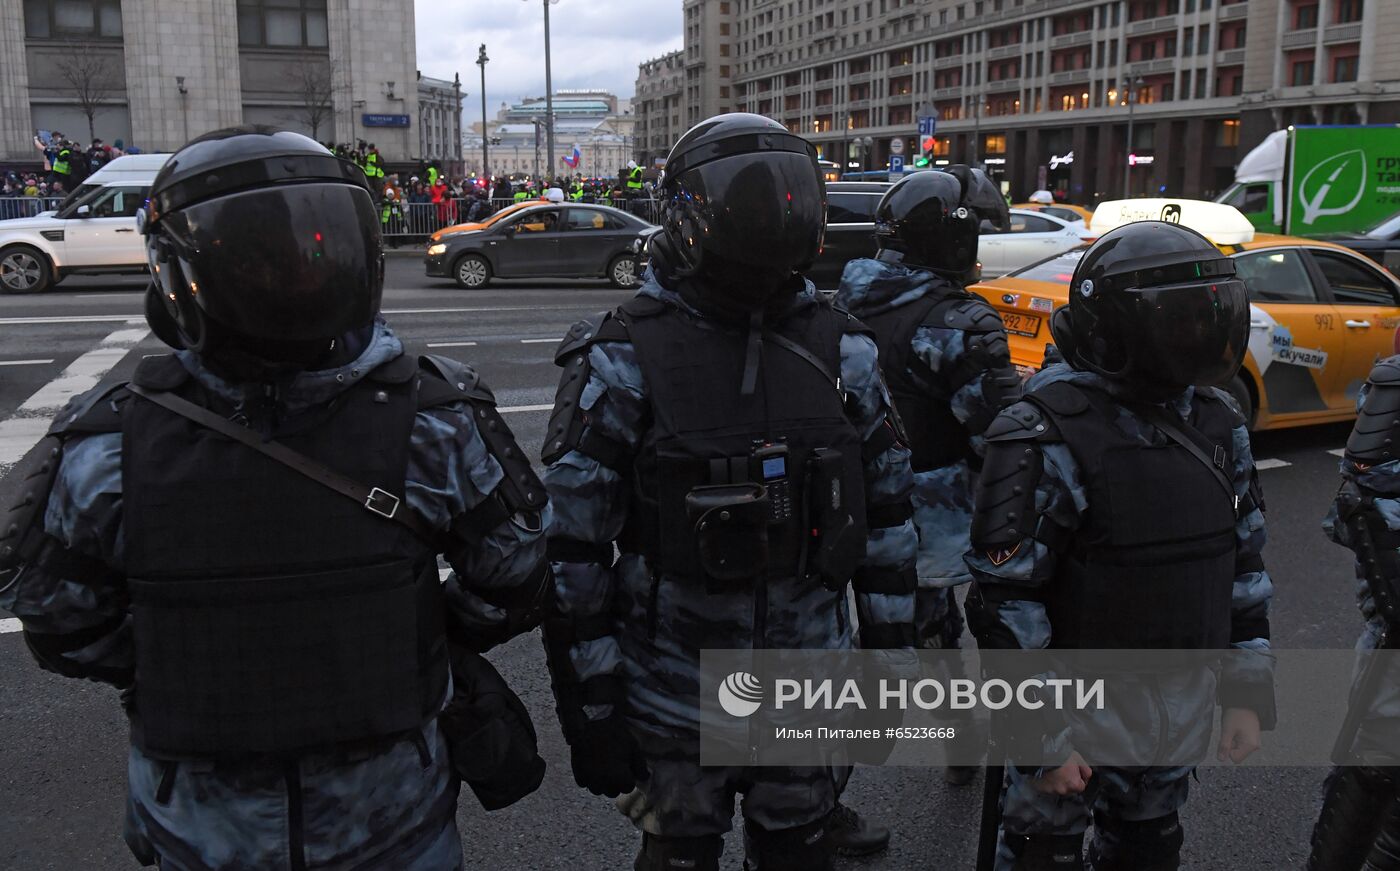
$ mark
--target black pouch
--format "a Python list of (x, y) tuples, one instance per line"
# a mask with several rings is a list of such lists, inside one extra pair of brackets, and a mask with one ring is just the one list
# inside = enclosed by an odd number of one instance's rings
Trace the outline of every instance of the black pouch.
[(814, 528), (817, 533), (817, 544), (811, 560), (811, 569), (827, 589), (835, 592), (844, 589), (866, 554), (866, 534), (858, 525), (850, 510), (850, 495), (844, 492), (842, 453), (834, 449), (820, 448), (813, 452), (807, 463), (807, 477), (804, 487)]
[(757, 483), (732, 484), (696, 487), (686, 494), (685, 507), (697, 541), (700, 567), (711, 580), (727, 584), (754, 579), (766, 572), (769, 556), (768, 530), (769, 518), (769, 501), (764, 487)]
[(490, 662), (479, 654), (456, 645), (449, 645), (454, 690), (452, 698), (439, 716), (439, 726), (447, 740), (451, 765), (455, 773), (470, 787), (484, 809), (489, 811), (507, 807), (535, 791), (542, 782), (546, 766), (538, 751), (536, 733), (528, 710)]

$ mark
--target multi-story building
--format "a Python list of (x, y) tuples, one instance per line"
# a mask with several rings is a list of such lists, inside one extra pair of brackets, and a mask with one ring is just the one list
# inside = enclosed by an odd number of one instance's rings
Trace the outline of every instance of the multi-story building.
[(95, 136), (110, 142), (119, 139), (148, 151), (170, 150), (208, 130), (244, 123), (263, 123), (302, 132), (328, 142), (374, 141), (388, 161), (418, 158), (418, 134), (410, 125), (419, 117), (413, 5), (405, 2), (372, 4), (351, 0), (228, 0), (213, 3), (184, 0), (25, 0), (0, 4), (0, 161), (34, 160), (37, 156), (32, 140), (36, 129), (57, 130), (78, 141)]
[[(813, 139), (827, 158), (856, 168), (884, 168), (898, 138), (910, 163), (920, 147), (916, 126), (921, 115), (937, 118), (933, 149), (935, 162), (982, 160), (1019, 197), (1038, 187), (1058, 188), (1079, 201), (1165, 190), (1179, 195), (1210, 195), (1226, 186), (1240, 157), (1272, 130), (1290, 123), (1400, 123), (1400, 15), (1384, 0), (685, 0), (686, 112), (691, 119), (728, 108), (762, 113)], [(697, 85), (688, 76), (700, 69), (705, 83)]]
[(685, 69), (684, 50), (678, 50), (639, 64), (633, 103), (636, 122), (636, 150), (639, 163), (652, 164), (659, 159), (664, 160), (672, 145), (688, 127), (685, 120), (691, 116), (687, 111), (684, 96)]
[(451, 177), (463, 174), (463, 134), (461, 124), (463, 95), (459, 76), (455, 74), (452, 81), (423, 77), (420, 71), (418, 78), (418, 155), (423, 162), (436, 161), (441, 169)]
[[(489, 171), (493, 175), (561, 175), (612, 176), (632, 157), (635, 118), (629, 105), (609, 92), (600, 90), (559, 90), (553, 99), (555, 154), (546, 155), (547, 139), (544, 124), (548, 112), (545, 97), (531, 97), (512, 104), (504, 104), (488, 128)], [(480, 164), (480, 138), (475, 136), (468, 162)], [(577, 166), (570, 166), (575, 146), (579, 154)]]

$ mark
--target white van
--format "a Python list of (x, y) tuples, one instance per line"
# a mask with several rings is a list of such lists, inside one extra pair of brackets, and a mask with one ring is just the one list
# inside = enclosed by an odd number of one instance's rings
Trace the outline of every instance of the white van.
[(139, 274), (147, 269), (144, 243), (136, 232), (135, 213), (146, 200), (152, 183), (170, 154), (142, 154), (119, 157), (85, 179), (55, 210), (32, 217), (0, 221), (0, 293), (44, 292), (70, 274)]

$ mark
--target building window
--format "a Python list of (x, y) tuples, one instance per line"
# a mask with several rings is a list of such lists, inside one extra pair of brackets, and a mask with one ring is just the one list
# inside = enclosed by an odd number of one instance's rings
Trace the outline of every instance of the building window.
[(238, 0), (239, 44), (245, 46), (261, 46), (281, 48), (324, 47), (328, 46), (326, 0)]
[(1353, 82), (1357, 80), (1358, 74), (1358, 56), (1337, 57), (1333, 59), (1333, 69), (1332, 82)]
[(39, 39), (54, 38), (61, 39), (120, 39), (122, 35), (120, 0), (25, 0), (23, 5), (26, 38)]
[(1315, 69), (1315, 63), (1311, 60), (1294, 62), (1291, 66), (1290, 81), (1291, 86), (1305, 86), (1313, 84)]
[(984, 138), (984, 146), (983, 153), (996, 155), (1005, 154), (1006, 150), (1006, 137), (1002, 134), (987, 134)]
[(1235, 147), (1239, 145), (1240, 131), (1240, 121), (1236, 119), (1229, 119), (1221, 122), (1217, 138), (1217, 145), (1224, 147)]
[(1294, 20), (1294, 29), (1298, 30), (1315, 28), (1318, 23), (1318, 5), (1314, 4), (1310, 4), (1297, 7), (1295, 11)]
[(1363, 15), (1364, 5), (1363, 0), (1338, 0), (1336, 8), (1336, 23), (1348, 23), (1361, 21)]

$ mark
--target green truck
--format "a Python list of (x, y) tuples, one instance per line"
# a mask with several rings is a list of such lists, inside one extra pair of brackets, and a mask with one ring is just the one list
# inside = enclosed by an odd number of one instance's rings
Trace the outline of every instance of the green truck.
[(1400, 125), (1374, 125), (1366, 126), (1297, 126), (1274, 132), (1240, 161), (1234, 182), (1216, 201), (1237, 207), (1259, 231), (1304, 236), (1365, 231), (1400, 211)]

